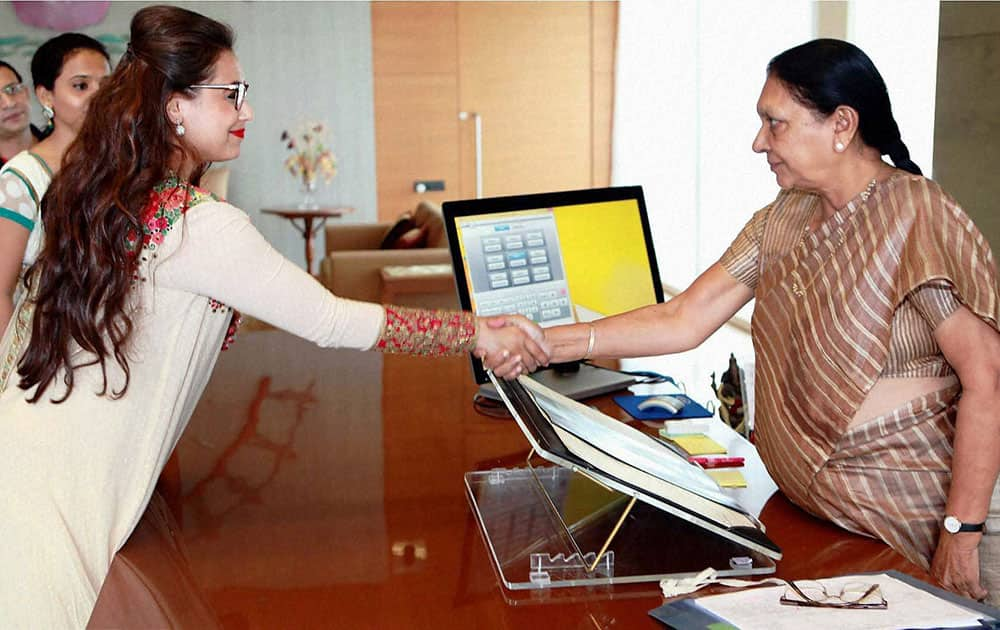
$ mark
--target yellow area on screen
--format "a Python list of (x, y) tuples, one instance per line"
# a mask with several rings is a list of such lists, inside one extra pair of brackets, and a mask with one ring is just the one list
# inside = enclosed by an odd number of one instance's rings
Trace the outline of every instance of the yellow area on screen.
[(649, 273), (641, 221), (635, 200), (616, 201), (557, 207), (554, 211), (571, 296), (574, 303), (604, 315), (620, 313), (655, 302), (655, 293)]

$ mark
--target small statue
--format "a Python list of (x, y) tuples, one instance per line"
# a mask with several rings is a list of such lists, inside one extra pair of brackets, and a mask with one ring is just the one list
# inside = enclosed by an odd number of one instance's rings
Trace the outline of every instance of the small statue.
[(717, 385), (715, 372), (711, 374), (711, 386), (720, 402), (719, 411), (720, 418), (736, 431), (746, 438), (746, 427), (744, 413), (744, 400), (742, 372), (737, 363), (735, 356), (731, 353), (727, 370), (722, 374), (721, 384)]

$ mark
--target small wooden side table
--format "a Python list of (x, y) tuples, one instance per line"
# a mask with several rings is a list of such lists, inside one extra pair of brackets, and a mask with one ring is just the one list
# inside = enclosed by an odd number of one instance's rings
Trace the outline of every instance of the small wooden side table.
[[(349, 207), (320, 207), (315, 209), (283, 208), (274, 208), (262, 209), (261, 213), (278, 216), (287, 220), (295, 227), (304, 238), (305, 248), (306, 271), (312, 275), (313, 245), (313, 236), (325, 225), (327, 218), (336, 218), (355, 211)], [(295, 221), (302, 220), (301, 225)]]

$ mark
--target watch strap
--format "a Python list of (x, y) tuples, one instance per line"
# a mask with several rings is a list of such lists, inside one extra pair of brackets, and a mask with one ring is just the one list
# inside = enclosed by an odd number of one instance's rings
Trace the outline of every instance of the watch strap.
[[(946, 515), (945, 520), (945, 529), (951, 533), (976, 532), (983, 532), (985, 528), (985, 522), (975, 523), (968, 523), (960, 521), (958, 518), (950, 515)], [(948, 528), (948, 526), (950, 520), (952, 525), (957, 522), (958, 526), (957, 529), (953, 526)]]

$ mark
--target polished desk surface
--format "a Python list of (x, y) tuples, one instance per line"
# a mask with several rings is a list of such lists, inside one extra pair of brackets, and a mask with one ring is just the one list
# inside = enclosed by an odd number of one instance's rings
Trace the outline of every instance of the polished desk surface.
[[(499, 584), (465, 494), (463, 474), (470, 470), (518, 466), (527, 454), (527, 443), (512, 421), (480, 415), (470, 404), (474, 388), (467, 358), (428, 359), (320, 349), (278, 330), (241, 333), (232, 349), (222, 354), (215, 373), (139, 526), (115, 560), (92, 619), (94, 627), (263, 628), (659, 628), (646, 613), (663, 602), (656, 583), (511, 592)], [(809, 516), (778, 494), (769, 501), (761, 516), (769, 535), (784, 551), (776, 575), (790, 579), (896, 569), (927, 579), (927, 575), (879, 542), (853, 535)], [(627, 419), (608, 396), (594, 403), (611, 415)]]

